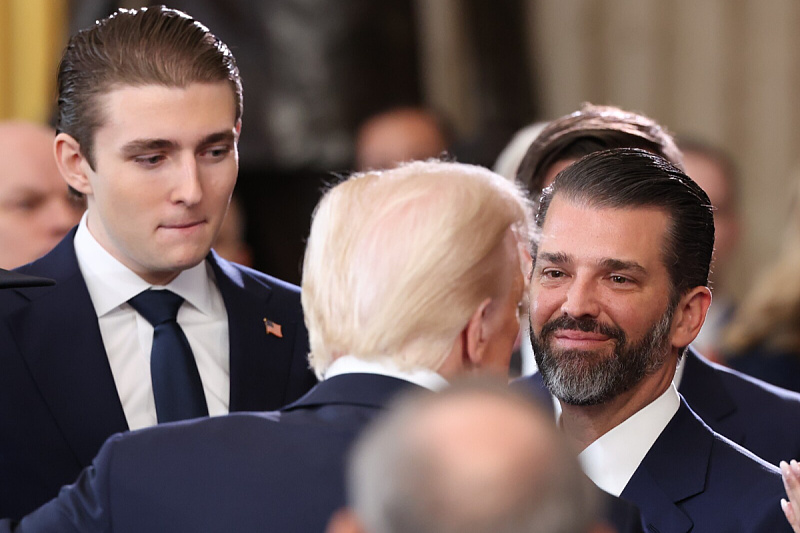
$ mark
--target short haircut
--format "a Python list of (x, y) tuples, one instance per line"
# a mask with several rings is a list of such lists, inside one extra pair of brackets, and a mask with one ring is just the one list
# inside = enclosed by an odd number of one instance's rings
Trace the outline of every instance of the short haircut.
[(638, 208), (654, 208), (663, 210), (670, 219), (664, 251), (664, 263), (670, 275), (673, 301), (692, 288), (699, 286), (707, 286), (710, 263), (714, 244), (714, 223), (711, 204), (705, 192), (681, 170), (666, 160), (643, 150), (622, 148), (596, 152), (582, 158), (559, 173), (554, 183), (543, 191), (536, 219), (537, 228), (542, 229), (551, 200), (557, 195), (571, 202), (595, 207), (623, 209)]
[(545, 175), (550, 167), (557, 162), (570, 159), (576, 159), (597, 151), (616, 148), (638, 148), (660, 156), (682, 169), (682, 156), (671, 134), (651, 118), (641, 114), (627, 111), (611, 106), (599, 106), (586, 103), (577, 111), (554, 120), (547, 125), (529, 147), (517, 170), (517, 179), (537, 198), (543, 187)]
[[(468, 381), (458, 382), (439, 393), (426, 392), (403, 397), (359, 439), (351, 454), (348, 471), (348, 498), (350, 506), (370, 533), (586, 533), (598, 517), (598, 490), (581, 471), (574, 451), (555, 427), (551, 418), (519, 393), (502, 384)], [(453, 425), (439, 433), (437, 421), (446, 416)], [(455, 451), (453, 441), (461, 437), (465, 440)], [(470, 414), (478, 404), (488, 411)], [(493, 454), (499, 458), (486, 461)]]
[(302, 302), (311, 345), (310, 362), (321, 378), (334, 358), (348, 354), (365, 359), (391, 357), (400, 368), (438, 368), (447, 356), (457, 336), (484, 298), (497, 296), (508, 276), (503, 244), (508, 230), (515, 232), (521, 249), (530, 243), (532, 216), (528, 200), (518, 186), (482, 167), (448, 162), (427, 161), (407, 164), (387, 171), (357, 174), (329, 190), (317, 206), (312, 223), (303, 265)]
[(242, 87), (237, 65), (231, 51), (202, 24), (183, 12), (159, 6), (134, 10), (121, 9), (76, 34), (69, 40), (59, 65), (57, 82), (58, 98), (57, 131), (69, 134), (79, 143), (81, 151), (91, 166), (95, 166), (93, 147), (94, 135), (105, 119), (98, 97), (120, 86), (138, 86), (151, 84), (183, 88), (193, 83), (229, 82), (234, 95), (236, 120), (242, 116)]

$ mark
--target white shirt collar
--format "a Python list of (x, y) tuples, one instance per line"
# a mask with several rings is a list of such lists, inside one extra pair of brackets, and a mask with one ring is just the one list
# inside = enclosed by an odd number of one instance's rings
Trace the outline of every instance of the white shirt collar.
[(599, 487), (609, 493), (619, 496), (656, 440), (680, 407), (680, 398), (674, 385), (670, 385), (667, 390), (655, 400), (592, 443), (579, 454), (579, 460), (587, 476)]
[[(87, 226), (87, 212), (81, 220), (74, 239), (74, 245), (78, 263), (98, 317), (103, 316), (126, 302), (135, 295), (154, 286), (148, 283), (111, 255), (92, 235)], [(177, 294), (207, 316), (214, 312), (214, 307), (212, 295), (213, 273), (205, 260), (197, 265), (183, 271), (172, 281), (164, 287)]]
[(323, 379), (328, 379), (337, 375), (353, 373), (367, 373), (383, 375), (405, 380), (434, 391), (440, 390), (448, 386), (448, 382), (439, 374), (429, 369), (421, 368), (410, 370), (400, 370), (395, 363), (389, 359), (385, 359), (369, 361), (359, 358), (353, 355), (344, 355), (334, 360), (328, 368)]

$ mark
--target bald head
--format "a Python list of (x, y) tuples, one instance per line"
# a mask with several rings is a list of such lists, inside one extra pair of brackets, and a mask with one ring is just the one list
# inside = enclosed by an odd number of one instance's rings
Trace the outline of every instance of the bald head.
[(351, 465), (349, 487), (352, 506), (365, 531), (372, 533), (518, 533), (578, 533), (588, 531), (594, 521), (597, 502), (595, 488), (581, 472), (574, 455), (558, 434), (551, 419), (503, 386), (474, 383), (456, 385), (444, 392), (405, 400), (387, 417), (371, 429), (355, 448)]
[(0, 122), (0, 158), (3, 162), (3, 168), (0, 172), (0, 268), (8, 269), (23, 265), (44, 255), (79, 221), (83, 208), (80, 202), (70, 198), (67, 186), (61, 177), (55, 162), (53, 151), (54, 131), (41, 125), (24, 122)]
[(401, 162), (439, 157), (447, 148), (446, 135), (438, 118), (432, 113), (420, 108), (400, 108), (375, 115), (367, 120), (359, 129), (356, 141), (356, 165), (359, 170), (375, 170), (392, 168)]

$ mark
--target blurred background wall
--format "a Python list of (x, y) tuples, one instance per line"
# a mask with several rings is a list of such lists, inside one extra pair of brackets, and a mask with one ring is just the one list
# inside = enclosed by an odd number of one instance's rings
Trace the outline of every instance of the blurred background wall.
[[(230, 44), (239, 59), (245, 81), (245, 121), (242, 151), (244, 189), (250, 188), (250, 211), (284, 185), (246, 185), (283, 179), (288, 182), (350, 170), (354, 129), (367, 115), (395, 103), (431, 106), (445, 117), (459, 141), (453, 151), (459, 159), (490, 164), (514, 130), (535, 120), (547, 120), (575, 110), (583, 101), (612, 104), (648, 114), (676, 133), (705, 139), (731, 152), (740, 169), (743, 184), (740, 201), (745, 221), (743, 241), (731, 275), (734, 290), (742, 292), (776, 250), (785, 227), (800, 144), (800, 3), (793, 0), (398, 0), (199, 0), (172, 2), (201, 19)], [(0, 118), (20, 117), (44, 120), (51, 115), (55, 64), (68, 29), (83, 27), (121, 3), (105, 0), (0, 0)], [(299, 260), (293, 256), (285, 267), (276, 266), (265, 252), (256, 266), (293, 280), (299, 280)], [(257, 226), (271, 225), (266, 237), (275, 232), (275, 222), (250, 217), (250, 236), (259, 235)], [(303, 190), (316, 191), (325, 178), (315, 178)], [(313, 198), (297, 209), (305, 220)], [(251, 54), (248, 47), (261, 47), (262, 52)], [(271, 56), (262, 50), (284, 50)], [(128, 6), (145, 3), (126, 0)]]

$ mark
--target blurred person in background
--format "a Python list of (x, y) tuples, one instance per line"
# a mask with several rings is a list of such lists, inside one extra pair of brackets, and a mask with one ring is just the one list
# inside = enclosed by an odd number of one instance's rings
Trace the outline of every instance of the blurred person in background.
[(735, 306), (733, 297), (726, 286), (726, 276), (740, 240), (741, 229), (738, 205), (738, 174), (733, 160), (722, 150), (707, 143), (695, 139), (679, 140), (678, 145), (683, 154), (684, 167), (687, 173), (708, 195), (714, 209), (715, 245), (710, 277), (713, 300), (701, 331), (692, 346), (709, 359), (720, 361), (722, 356), (721, 349), (723, 331), (732, 318)]
[[(713, 429), (776, 466), (783, 459), (800, 456), (800, 433), (793, 429), (800, 424), (800, 395), (786, 390), (781, 390), (709, 361), (690, 345), (676, 368), (674, 383), (691, 408)], [(565, 168), (579, 157), (607, 148), (637, 147), (665, 158), (681, 169), (684, 159), (670, 133), (649, 117), (614, 107), (585, 104), (577, 111), (552, 121), (533, 142), (519, 167), (517, 180), (526, 184), (532, 197), (537, 200), (543, 188), (552, 183), (559, 170)], [(529, 342), (522, 342), (523, 357), (527, 358), (525, 351), (530, 349)]]
[(51, 128), (34, 123), (11, 121), (0, 123), (0, 158), (3, 162), (3, 170), (0, 176), (0, 268), (9, 269), (19, 267), (43, 256), (53, 248), (80, 219), (85, 209), (85, 201), (71, 194), (57, 167), (53, 151), (53, 143), (56, 133)]
[[(800, 392), (800, 177), (795, 182), (794, 198), (788, 222), (788, 229), (777, 258), (769, 264), (763, 265), (764, 272), (744, 297), (725, 335), (727, 362), (731, 367), (778, 386)], [(800, 455), (796, 454), (782, 459), (798, 458)]]
[(594, 533), (613, 531), (599, 524), (600, 491), (586, 478), (566, 440), (543, 412), (521, 395), (498, 383), (469, 381), (455, 384), (437, 395), (406, 395), (362, 436), (351, 455), (348, 472), (348, 499), (351, 507), (334, 515), (327, 533)]
[(358, 129), (355, 142), (355, 163), (358, 170), (377, 170), (391, 168), (402, 162), (441, 157), (449, 146), (449, 136), (442, 119), (432, 112), (423, 108), (407, 107), (398, 107), (370, 116)]
[(253, 267), (252, 255), (252, 251), (250, 246), (245, 239), (245, 215), (242, 210), (241, 204), (235, 193), (231, 198), (225, 217), (213, 244), (212, 247), (222, 258), (235, 263), (249, 267)]

